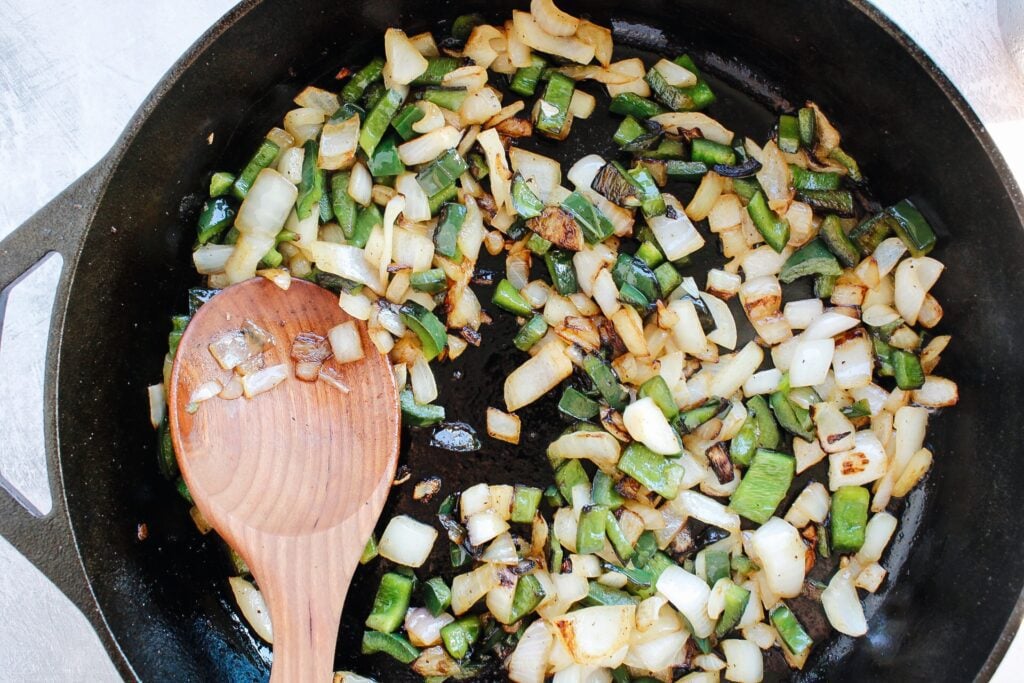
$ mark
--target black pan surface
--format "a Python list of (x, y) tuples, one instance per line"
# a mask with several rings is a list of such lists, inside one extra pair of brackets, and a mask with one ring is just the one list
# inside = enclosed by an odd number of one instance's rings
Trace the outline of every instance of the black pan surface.
[[(565, 3), (566, 9), (614, 27), (619, 50), (689, 51), (712, 77), (720, 101), (708, 112), (739, 133), (764, 140), (777, 113), (813, 98), (830, 114), (883, 205), (911, 195), (941, 229), (938, 257), (948, 265), (936, 292), (947, 313), (942, 326), (957, 335), (940, 368), (960, 383), (962, 401), (929, 432), (937, 464), (924, 485), (907, 497), (900, 529), (883, 563), (891, 572), (882, 590), (864, 600), (871, 631), (864, 639), (831, 638), (818, 645), (799, 681), (964, 680), (989, 677), (1012, 631), (1003, 631), (1017, 605), (1024, 576), (1016, 525), (1017, 495), (1024, 483), (1024, 424), (1013, 415), (1023, 396), (1015, 344), (1024, 327), (1012, 301), (1021, 292), (1015, 273), (1024, 253), (1021, 200), (990, 141), (958, 95), (905, 37), (860, 2), (784, 0), (776, 3), (650, 0), (602, 2)], [(185, 309), (185, 289), (197, 283), (189, 259), (195, 208), (210, 171), (239, 166), (266, 129), (281, 119), (294, 93), (313, 80), (327, 84), (340, 66), (359, 64), (377, 50), (385, 27), (446, 32), (445, 22), (469, 10), (504, 19), (518, 3), (443, 0), (435, 3), (306, 0), (294, 2), (244, 2), (196, 46), (165, 80), (110, 157), (106, 185), (79, 212), (95, 212), (73, 273), (59, 353), (56, 432), (67, 513), (91, 592), (79, 597), (125, 676), (142, 680), (250, 681), (267, 679), (269, 652), (238, 620), (225, 579), (231, 570), (218, 540), (199, 536), (175, 490), (157, 474), (154, 438), (148, 424), (144, 388), (158, 377), (170, 314)], [(429, 520), (437, 506), (411, 501), (411, 486), (427, 475), (441, 475), (445, 494), (475, 483), (545, 483), (550, 476), (543, 448), (562, 427), (549, 401), (523, 409), (524, 441), (518, 448), (487, 439), (482, 407), (501, 404), (501, 381), (523, 357), (511, 347), (512, 321), (497, 314), (480, 347), (437, 373), (449, 418), (476, 425), (484, 447), (477, 453), (455, 453), (429, 445), (430, 433), (404, 433), (402, 458), (413, 476), (393, 494), (384, 515), (402, 511)], [(358, 572), (343, 620), (336, 665), (389, 681), (416, 680), (379, 657), (358, 657), (359, 635), (382, 565), (376, 562)], [(587, 152), (609, 152), (615, 121), (604, 115), (601, 99), (594, 119), (576, 124), (568, 143), (544, 149), (567, 166)], [(689, 273), (699, 277), (719, 258), (709, 245)], [(140, 521), (150, 527), (147, 541), (135, 536)], [(501, 679), (492, 669), (479, 680)], [(693, 188), (674, 188), (685, 200)]]

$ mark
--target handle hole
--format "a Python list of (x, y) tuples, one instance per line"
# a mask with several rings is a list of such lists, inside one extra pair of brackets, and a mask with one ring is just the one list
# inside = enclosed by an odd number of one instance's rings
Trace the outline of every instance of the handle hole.
[(45, 382), (51, 318), (54, 300), (63, 266), (63, 259), (59, 253), (51, 252), (0, 294), (0, 316), (3, 322), (0, 337), (0, 437), (0, 487), (5, 489), (34, 515), (44, 516), (53, 508), (46, 463), (46, 436), (56, 407), (47, 405)]

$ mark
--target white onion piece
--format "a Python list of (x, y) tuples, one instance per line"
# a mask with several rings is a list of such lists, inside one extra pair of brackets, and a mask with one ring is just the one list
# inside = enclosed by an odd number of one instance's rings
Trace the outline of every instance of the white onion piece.
[(892, 237), (882, 241), (875, 250), (873, 254), (878, 266), (879, 277), (884, 279), (892, 270), (907, 251), (906, 244), (898, 237)]
[(462, 614), (468, 610), (499, 583), (499, 576), (493, 564), (485, 563), (470, 572), (456, 576), (452, 581), (452, 593), (451, 606), (453, 613), (457, 616)]
[(749, 396), (772, 393), (777, 390), (782, 378), (782, 371), (777, 368), (772, 368), (767, 370), (754, 373), (743, 385), (743, 391), (746, 396)]
[(762, 349), (755, 342), (751, 341), (732, 357), (713, 377), (710, 389), (712, 396), (729, 397), (736, 393), (752, 376), (763, 360), (764, 355)]
[(499, 56), (499, 49), (505, 41), (504, 34), (494, 26), (484, 24), (474, 27), (463, 50), (463, 56), (470, 58), (475, 64), (485, 69), (489, 68)]
[(864, 308), (862, 315), (863, 322), (868, 325), (874, 327), (880, 327), (888, 325), (894, 322), (900, 318), (899, 313), (890, 306), (882, 304), (876, 304), (869, 307)]
[(889, 513), (884, 511), (873, 515), (869, 520), (865, 528), (865, 541), (856, 555), (856, 560), (862, 567), (879, 561), (897, 527), (897, 519)]
[(673, 112), (653, 116), (651, 120), (661, 125), (668, 133), (681, 136), (685, 130), (699, 129), (703, 137), (714, 142), (731, 146), (734, 134), (717, 121), (700, 112)]
[(872, 344), (863, 330), (857, 330), (858, 334), (849, 337), (836, 346), (833, 358), (833, 369), (836, 386), (841, 389), (850, 390), (865, 387), (870, 384), (874, 365), (874, 361)]
[(833, 402), (824, 401), (811, 406), (812, 417), (817, 429), (818, 441), (826, 453), (834, 453), (855, 448), (855, 427)]
[(676, 683), (720, 683), (719, 672), (710, 672), (696, 671), (688, 674), (676, 680)]
[(549, 344), (538, 353), (513, 371), (506, 379), (504, 385), (504, 397), (507, 411), (512, 412), (535, 401), (572, 374), (573, 367), (561, 344)]
[(472, 516), (467, 520), (466, 525), (470, 542), (475, 547), (492, 540), (509, 529), (509, 524), (494, 511), (487, 510)]
[(454, 621), (454, 617), (445, 612), (435, 617), (429, 610), (423, 607), (417, 607), (409, 610), (406, 614), (404, 622), (405, 629), (411, 643), (417, 647), (428, 647), (439, 644), (441, 640), (440, 632), (443, 627)]
[(946, 267), (943, 264), (935, 259), (926, 256), (911, 259), (914, 263), (920, 285), (927, 291), (931, 290)]
[(789, 325), (794, 329), (803, 330), (810, 326), (813, 321), (822, 315), (824, 311), (823, 304), (821, 299), (813, 298), (787, 302), (785, 305), (783, 312)]
[(150, 422), (154, 429), (158, 428), (163, 421), (166, 414), (166, 401), (164, 385), (162, 382), (158, 384), (150, 385), (147, 390), (149, 401)]
[(958, 402), (958, 386), (952, 380), (934, 375), (929, 375), (920, 389), (914, 390), (911, 394), (912, 401), (920, 405), (933, 408), (947, 407), (954, 405)]
[(378, 546), (378, 551), (381, 556), (398, 564), (415, 568), (421, 566), (426, 560), (432, 549), (438, 533), (433, 527), (422, 523), (406, 515), (399, 515), (391, 519), (380, 539)]
[(720, 298), (728, 300), (738, 293), (743, 279), (737, 274), (718, 269), (710, 269), (707, 274), (707, 278), (706, 287), (707, 291)]
[(755, 623), (740, 630), (745, 639), (757, 645), (760, 649), (765, 650), (771, 649), (774, 645), (775, 641), (776, 633), (774, 629), (766, 624), (762, 623)]
[(384, 293), (384, 286), (377, 271), (373, 269), (366, 260), (364, 250), (355, 247), (320, 241), (315, 241), (310, 246), (310, 250), (319, 269), (365, 285), (379, 295)]
[(545, 31), (535, 18), (529, 13), (518, 11), (513, 11), (514, 30), (519, 41), (525, 45), (538, 51), (562, 57), (580, 64), (587, 64), (595, 57), (595, 47), (573, 36), (555, 36)]
[(835, 574), (821, 595), (821, 602), (829, 622), (840, 633), (855, 637), (867, 634), (867, 624), (860, 601), (849, 570), (841, 570)]
[(239, 282), (254, 276), (257, 263), (274, 244), (274, 238), (284, 225), (297, 196), (297, 188), (285, 177), (273, 169), (265, 168), (260, 172), (239, 209), (234, 225), (241, 235), (232, 254), (224, 266), (230, 283)]
[(479, 483), (465, 490), (460, 497), (460, 510), (463, 521), (471, 516), (490, 509), (491, 501), (489, 486), (484, 483)]
[(499, 113), (502, 109), (499, 95), (494, 89), (487, 87), (469, 93), (462, 103), (458, 111), (459, 118), (464, 128), (471, 125), (484, 123)]
[(352, 317), (361, 320), (365, 321), (369, 319), (373, 305), (371, 301), (361, 293), (357, 294), (352, 294), (341, 291), (339, 294), (339, 307)]
[(423, 100), (414, 105), (424, 114), (421, 119), (412, 124), (412, 128), (414, 132), (422, 134), (428, 133), (443, 127), (446, 123), (440, 107), (434, 103)]
[(736, 683), (760, 683), (763, 678), (763, 656), (760, 648), (755, 644), (747, 640), (733, 639), (729, 639), (721, 641), (720, 646), (726, 657), (727, 664), (724, 676), (726, 680)]
[(197, 404), (210, 399), (218, 395), (223, 388), (221, 384), (218, 380), (211, 380), (202, 384), (193, 391), (189, 400), (190, 404)]
[(802, 338), (808, 340), (816, 340), (830, 338), (855, 327), (859, 324), (858, 319), (833, 310), (827, 310), (810, 324), (802, 334)]
[(234, 245), (208, 243), (200, 247), (193, 252), (193, 262), (197, 272), (203, 275), (211, 275), (217, 273), (223, 273), (226, 265), (234, 250)]
[[(443, 76), (441, 84), (443, 87), (454, 88), (464, 88), (469, 92), (475, 92), (484, 88), (488, 79), (487, 69), (479, 65), (468, 65), (456, 69)], [(439, 109), (438, 114), (441, 113)]]
[(658, 243), (667, 259), (674, 261), (699, 250), (704, 244), (704, 239), (696, 229), (687, 215), (678, 199), (671, 195), (662, 193), (662, 197), (671, 211), (648, 219), (648, 223), (652, 230)]
[(697, 77), (691, 72), (684, 67), (665, 59), (661, 59), (652, 67), (659, 72), (667, 83), (672, 86), (683, 87), (694, 86), (697, 82)]
[(354, 321), (347, 321), (336, 326), (329, 331), (327, 336), (330, 342), (335, 361), (342, 364), (359, 360), (364, 357), (364, 353), (360, 333)]
[(257, 395), (268, 391), (287, 378), (288, 374), (288, 367), (285, 363), (268, 367), (247, 375), (242, 378), (243, 391), (246, 398), (252, 398)]
[(527, 627), (507, 662), (509, 679), (515, 683), (544, 683), (548, 659), (552, 643), (552, 636), (544, 619), (538, 619)]
[(687, 354), (696, 355), (703, 353), (707, 346), (707, 341), (692, 300), (681, 299), (671, 302), (668, 308), (676, 317), (676, 321), (672, 328), (673, 338), (679, 349)]
[(748, 281), (768, 275), (776, 276), (780, 273), (783, 265), (793, 252), (791, 247), (785, 247), (781, 253), (775, 252), (769, 245), (763, 245), (745, 253), (740, 259), (740, 264)]
[(276, 165), (276, 169), (290, 181), (297, 186), (301, 181), (301, 171), (304, 158), (304, 147), (290, 147), (280, 152)]
[(301, 146), (308, 140), (314, 140), (319, 133), (327, 115), (319, 108), (304, 107), (289, 111), (284, 117), (283, 125), (287, 132), (293, 137), (294, 145)]
[(329, 170), (345, 169), (352, 165), (355, 159), (358, 143), (360, 124), (358, 115), (354, 115), (343, 121), (337, 122), (327, 122), (323, 127), (320, 139), (317, 164), (319, 168)]
[(617, 312), (621, 306), (619, 299), (619, 293), (614, 281), (613, 277), (607, 268), (602, 268), (598, 273), (595, 279), (593, 290), (593, 297), (601, 309), (602, 313), (609, 318)]
[(589, 118), (596, 107), (596, 98), (592, 95), (581, 90), (574, 90), (572, 96), (569, 107), (569, 113), (575, 118), (584, 120)]
[(511, 179), (512, 175), (507, 161), (505, 149), (501, 142), (498, 132), (494, 129), (489, 129), (477, 135), (477, 141), (483, 150), (489, 171), (489, 177), (492, 194), (497, 208), (507, 207), (511, 212)]
[(269, 611), (262, 595), (252, 583), (240, 577), (229, 577), (228, 581), (232, 591), (243, 617), (261, 639), (273, 645), (273, 630)]
[(832, 362), (835, 346), (834, 341), (830, 338), (823, 339), (804, 339), (796, 345), (790, 367), (790, 381), (793, 388), (812, 386), (823, 383), (826, 377)]
[(310, 256), (309, 245), (318, 239), (319, 227), (319, 211), (313, 211), (304, 219), (299, 219), (296, 211), (293, 209), (290, 213), (285, 225), (285, 229), (295, 233), (296, 237), (293, 244), (300, 249), (305, 256)]
[(556, 618), (552, 622), (556, 635), (575, 662), (579, 664), (614, 668), (621, 664), (628, 650), (629, 640), (634, 628), (636, 605), (592, 606)]
[(464, 256), (472, 262), (477, 260), (486, 232), (483, 223), (482, 214), (476, 201), (471, 197), (466, 197), (464, 201), (467, 210), (465, 219), (458, 235), (457, 242), (460, 249)]
[(339, 108), (339, 100), (337, 95), (328, 91), (312, 86), (308, 86), (293, 99), (293, 103), (301, 107), (319, 108), (327, 116), (333, 115)]
[(348, 194), (356, 203), (364, 207), (370, 204), (372, 197), (373, 182), (371, 174), (363, 163), (357, 161), (352, 168), (348, 188)]
[(607, 163), (600, 155), (594, 154), (590, 154), (578, 160), (569, 170), (566, 176), (575, 187), (582, 192), (586, 189), (590, 189), (597, 174)]
[(495, 538), (481, 557), (481, 561), (504, 565), (516, 565), (519, 561), (515, 545), (510, 534), (503, 533)]
[(676, 630), (665, 633), (659, 637), (638, 642), (634, 639), (625, 659), (625, 664), (651, 671), (661, 671), (666, 669), (682, 659), (684, 647), (689, 635), (683, 630)]
[[(402, 214), (410, 221), (417, 222), (430, 220), (431, 214), (428, 197), (417, 180), (415, 173), (407, 172), (399, 175), (395, 181), (395, 190), (405, 197), (405, 206)], [(406, 261), (396, 261), (403, 264), (414, 265)], [(423, 238), (427, 241), (433, 243), (427, 238)], [(429, 258), (426, 265), (429, 266)]]
[(707, 637), (713, 632), (714, 624), (707, 614), (706, 608), (710, 593), (710, 589), (704, 580), (676, 565), (672, 565), (666, 568), (658, 579), (656, 585), (657, 590), (663, 595), (685, 616), (692, 628), (694, 635), (698, 637)]
[(730, 309), (724, 301), (713, 295), (706, 292), (701, 292), (700, 296), (707, 306), (715, 322), (716, 329), (707, 334), (707, 339), (720, 346), (730, 350), (735, 349), (737, 341), (737, 332), (735, 320)]
[(734, 533), (738, 533), (740, 528), (740, 519), (738, 515), (721, 503), (711, 498), (696, 492), (684, 490), (670, 504), (672, 509), (683, 515), (695, 518), (705, 523), (720, 527)]
[[(592, 461), (600, 468), (606, 471), (612, 471), (620, 456), (621, 448), (617, 439), (606, 431), (578, 431), (563, 435), (557, 439), (548, 446), (547, 452), (550, 457), (568, 459), (587, 459)], [(679, 451), (677, 444), (675, 452)]]
[(377, 683), (374, 680), (354, 673), (349, 671), (342, 671), (338, 672), (335, 672), (335, 678), (333, 683)]
[(642, 443), (657, 454), (670, 455), (680, 452), (681, 448), (675, 432), (668, 422), (661, 410), (651, 397), (646, 397), (628, 405), (623, 413), (623, 420), (626, 428), (632, 438)]
[(531, 14), (543, 30), (552, 36), (571, 36), (575, 34), (580, 24), (580, 20), (558, 9), (554, 4), (553, 0), (531, 0), (530, 7)]
[(828, 515), (830, 502), (830, 497), (826, 488), (820, 482), (812, 482), (806, 486), (796, 498), (784, 517), (785, 521), (797, 528), (802, 528), (810, 522), (822, 523)]
[(518, 444), (520, 439), (521, 425), (520, 419), (517, 415), (512, 415), (488, 406), (486, 413), (486, 422), (488, 434), (493, 438), (514, 444)]
[(581, 291), (588, 297), (594, 295), (594, 285), (598, 274), (601, 269), (614, 263), (615, 255), (604, 243), (591, 246), (587, 245), (573, 255), (573, 262)]
[(882, 445), (872, 432), (865, 430), (856, 433), (856, 444), (853, 449), (829, 455), (829, 487), (833, 492), (842, 486), (860, 486), (880, 478), (885, 474), (888, 458)]
[(757, 171), (756, 177), (764, 192), (770, 207), (776, 211), (784, 211), (788, 204), (791, 197), (790, 193), (791, 175), (785, 158), (774, 141), (770, 139), (762, 149), (762, 154), (759, 160), (763, 166)]
[(547, 204), (556, 188), (561, 184), (562, 176), (560, 164), (554, 159), (517, 147), (512, 147), (509, 151), (509, 158), (512, 170), (522, 175), (527, 184), (541, 202)]
[(921, 284), (918, 278), (915, 259), (908, 259), (903, 261), (896, 267), (894, 292), (896, 309), (908, 325), (916, 324), (918, 316), (925, 299), (926, 290)]
[(428, 362), (422, 354), (417, 354), (417, 358), (409, 369), (409, 377), (415, 402), (421, 405), (425, 405), (434, 401), (439, 394), (434, 376)]
[[(611, 320), (618, 336), (628, 351), (636, 356), (647, 356), (649, 352), (644, 334), (643, 320), (635, 309), (629, 306), (624, 306), (613, 315)], [(598, 312), (599, 308), (594, 306), (594, 315)]]
[(418, 50), (402, 30), (395, 28), (390, 28), (385, 32), (384, 45), (387, 66), (391, 81), (400, 85), (407, 85), (425, 72), (428, 66), (427, 60)]
[(805, 576), (805, 561), (806, 547), (798, 531), (792, 525), (777, 517), (773, 517), (753, 533), (751, 541), (757, 555), (757, 560), (772, 591), (782, 598), (794, 597), (800, 594)]
[(461, 135), (457, 129), (451, 126), (447, 125), (413, 139), (398, 146), (398, 153), (400, 158), (405, 165), (409, 166), (427, 163), (433, 160), (448, 150), (458, 145)]

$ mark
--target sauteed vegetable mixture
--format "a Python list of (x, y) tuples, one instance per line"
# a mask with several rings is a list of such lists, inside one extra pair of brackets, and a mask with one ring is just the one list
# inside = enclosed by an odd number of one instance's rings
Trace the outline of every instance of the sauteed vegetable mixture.
[[(882, 558), (898, 522), (887, 508), (914, 488), (933, 464), (925, 433), (934, 411), (957, 403), (957, 384), (934, 373), (950, 337), (933, 333), (944, 312), (930, 291), (945, 267), (929, 255), (937, 235), (912, 201), (875, 205), (836, 127), (815, 103), (779, 115), (774, 130), (733, 132), (719, 121), (715, 94), (689, 55), (615, 60), (611, 31), (537, 0), (500, 25), (464, 15), (446, 36), (386, 31), (382, 56), (338, 74), (339, 93), (308, 86), (240, 171), (214, 173), (199, 221), (194, 263), (211, 288), (193, 292), (193, 310), (216, 289), (260, 275), (284, 287), (301, 277), (338, 291), (340, 308), (367, 324), (372, 343), (393, 362), (405, 425), (427, 429), (446, 420), (432, 369), (489, 342), (489, 318), (474, 289), (483, 252), (505, 260), (489, 310), (516, 318), (522, 363), (504, 380), (504, 404), (481, 408), (490, 437), (517, 444), (524, 426), (515, 412), (553, 391), (568, 428), (548, 446), (551, 486), (477, 484), (441, 502), (436, 519), (392, 518), (362, 560), (387, 563), (362, 642), (363, 652), (394, 657), (431, 682), (473, 676), (483, 655), (501, 660), (511, 681), (761, 681), (766, 651), (778, 647), (791, 667), (801, 669), (816, 644), (789, 601), (810, 598), (834, 630), (853, 637), (868, 633), (859, 591), (875, 592), (887, 578)], [(621, 116), (611, 155), (587, 154), (568, 167), (520, 145), (529, 138), (584, 137), (596, 106)], [(324, 337), (289, 340), (299, 380), (332, 382), (319, 363), (357, 361), (365, 352), (351, 326)], [(253, 378), (268, 369), (240, 363), (237, 386), (209, 387), (192, 399), (195, 410), (206, 400), (247, 400), (287, 377)], [(242, 612), (261, 638), (273, 638), (262, 600), (241, 561), (232, 584)], [(150, 394), (165, 474), (176, 477), (159, 384)], [(416, 573), (437, 541), (449, 545), (452, 571), (441, 577)], [(698, 273), (688, 259), (701, 248), (721, 251), (721, 267)], [(807, 576), (816, 563), (840, 556), (826, 584)], [(412, 496), (429, 499), (442, 486), (436, 479), (417, 483)], [(175, 318), (166, 370), (188, 317)], [(813, 283), (813, 296), (796, 297), (800, 281)], [(818, 474), (799, 488), (793, 479), (807, 469)], [(344, 671), (338, 681), (368, 680)], [(748, 322), (755, 338), (741, 343)]]

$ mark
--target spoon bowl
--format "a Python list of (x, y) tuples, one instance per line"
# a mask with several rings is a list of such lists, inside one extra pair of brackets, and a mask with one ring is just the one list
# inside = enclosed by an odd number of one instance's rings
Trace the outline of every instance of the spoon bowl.
[[(214, 529), (247, 561), (269, 608), (274, 634), (273, 683), (330, 681), (340, 616), (349, 582), (390, 490), (397, 462), (400, 426), (397, 394), (389, 361), (370, 341), (363, 323), (355, 321), (364, 353), (361, 360), (341, 364), (329, 358), (322, 367), (335, 373), (338, 382), (300, 380), (290, 353), (293, 340), (302, 332), (326, 337), (329, 330), (352, 319), (340, 309), (333, 293), (296, 278), (286, 291), (261, 277), (226, 288), (199, 309), (181, 338), (172, 370), (168, 403), (171, 433), (181, 472), (198, 509)], [(244, 335), (242, 329), (261, 330), (271, 339), (263, 351), (263, 366), (285, 365), (285, 380), (253, 397), (196, 399), (199, 388), (215, 380), (226, 387), (235, 371), (224, 369), (210, 352), (210, 344), (226, 335)]]

